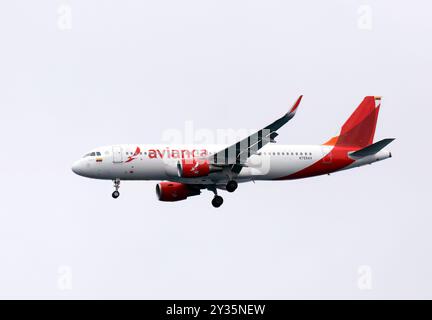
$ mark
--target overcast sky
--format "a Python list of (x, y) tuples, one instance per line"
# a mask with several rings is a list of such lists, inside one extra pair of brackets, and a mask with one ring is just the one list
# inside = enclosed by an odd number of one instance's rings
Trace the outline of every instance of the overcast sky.
[[(28, 1), (17, 0), (0, 3), (0, 105), (1, 109), (0, 206), (0, 298), (155, 298), (194, 299), (331, 298), (432, 298), (431, 174), (428, 163), (431, 158), (431, 137), (432, 7), (428, 1), (355, 0), (325, 1), (188, 1), (96, 0)], [(279, 131), (279, 144), (321, 144), (336, 133), (365, 95), (384, 96), (375, 139), (397, 137), (390, 147), (394, 157), (376, 164), (328, 176), (296, 181), (243, 183), (234, 194), (225, 194), (225, 203), (218, 211), (211, 207), (211, 192), (176, 203), (157, 202), (154, 189), (157, 182), (123, 182), (119, 200), (111, 199), (112, 182), (86, 179), (71, 173), (71, 164), (93, 147), (122, 143), (160, 143), (168, 130), (184, 130), (189, 123), (196, 129), (216, 130), (260, 128), (285, 113), (299, 94), (305, 95), (295, 119)]]

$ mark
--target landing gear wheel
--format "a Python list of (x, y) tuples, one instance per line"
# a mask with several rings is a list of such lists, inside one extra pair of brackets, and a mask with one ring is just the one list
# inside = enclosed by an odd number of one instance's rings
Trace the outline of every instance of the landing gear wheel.
[(223, 198), (220, 196), (216, 195), (213, 199), (212, 201), (212, 205), (216, 208), (220, 207), (223, 203)]
[(115, 200), (116, 199), (120, 196), (119, 190), (118, 192), (120, 185), (120, 179), (117, 179), (113, 180), (115, 190), (112, 194), (112, 196)]
[(231, 180), (229, 181), (228, 182), (226, 186), (226, 190), (229, 192), (233, 192), (237, 189), (238, 185), (237, 181)]

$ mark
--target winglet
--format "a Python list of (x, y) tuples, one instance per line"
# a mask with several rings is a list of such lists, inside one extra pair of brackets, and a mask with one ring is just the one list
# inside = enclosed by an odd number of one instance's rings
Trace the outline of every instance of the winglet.
[(299, 97), (294, 104), (290, 110), (287, 114), (288, 115), (292, 117), (294, 116), (300, 103), (303, 96), (304, 95), (300, 95)]

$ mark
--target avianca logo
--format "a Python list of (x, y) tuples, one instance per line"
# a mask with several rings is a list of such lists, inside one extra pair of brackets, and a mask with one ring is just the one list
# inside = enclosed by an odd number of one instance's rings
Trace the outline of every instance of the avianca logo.
[(161, 150), (157, 149), (152, 149), (148, 150), (148, 157), (152, 159), (155, 158), (162, 158), (162, 159), (166, 158), (171, 159), (171, 158), (178, 159), (192, 158), (199, 157), (204, 157), (208, 155), (208, 151), (206, 149), (196, 150), (198, 149), (190, 150), (182, 150), (166, 148), (166, 149)]
[[(163, 158), (174, 159), (183, 159), (200, 157), (204, 157), (208, 155), (208, 151), (205, 149), (198, 150), (196, 149), (190, 150), (182, 149), (184, 150), (172, 149), (168, 148), (162, 150), (156, 149), (148, 149), (148, 158), (153, 159), (158, 158), (165, 159)], [(125, 163), (129, 163), (136, 159), (141, 154), (141, 150), (138, 146), (133, 154), (134, 155), (129, 156)], [(193, 170), (198, 170), (198, 162), (196, 166)]]
[(129, 156), (127, 161), (124, 162), (128, 163), (131, 162), (137, 158), (137, 157), (140, 153), (141, 152), (139, 147), (137, 147), (136, 150), (132, 156)]
[(191, 172), (195, 174), (199, 174), (199, 170), (198, 168), (200, 163), (197, 161), (195, 165), (191, 168)]

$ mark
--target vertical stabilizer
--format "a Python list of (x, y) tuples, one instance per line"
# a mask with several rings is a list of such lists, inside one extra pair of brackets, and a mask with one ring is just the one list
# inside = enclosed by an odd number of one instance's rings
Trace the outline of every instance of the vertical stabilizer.
[(366, 96), (357, 108), (344, 124), (341, 129), (339, 136), (331, 139), (324, 145), (331, 145), (349, 147), (363, 148), (373, 143), (374, 136), (382, 97)]

